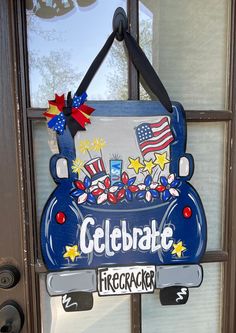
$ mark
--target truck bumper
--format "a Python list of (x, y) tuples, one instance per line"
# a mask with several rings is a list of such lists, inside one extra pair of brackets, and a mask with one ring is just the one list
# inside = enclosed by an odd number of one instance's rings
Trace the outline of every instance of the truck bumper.
[[(88, 292), (92, 293), (97, 291), (97, 271), (94, 269), (90, 269), (86, 270), (74, 271), (70, 271), (52, 272), (47, 274), (46, 281), (47, 289), (50, 296), (57, 296), (66, 294), (74, 292)], [(176, 286), (184, 286), (189, 288), (193, 287), (197, 287), (201, 284), (203, 277), (203, 271), (201, 265), (193, 264), (195, 265), (170, 265), (156, 266), (156, 284), (155, 288), (159, 289)]]

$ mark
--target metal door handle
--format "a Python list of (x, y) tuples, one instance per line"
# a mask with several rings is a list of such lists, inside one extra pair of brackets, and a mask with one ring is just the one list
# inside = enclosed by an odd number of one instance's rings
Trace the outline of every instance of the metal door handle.
[(0, 332), (14, 333), (18, 333), (21, 331), (24, 321), (24, 316), (21, 308), (16, 302), (12, 301), (7, 301), (0, 306)]

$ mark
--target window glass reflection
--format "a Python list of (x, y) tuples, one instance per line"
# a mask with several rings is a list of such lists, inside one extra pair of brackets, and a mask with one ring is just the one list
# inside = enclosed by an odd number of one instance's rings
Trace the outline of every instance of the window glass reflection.
[[(66, 93), (69, 91), (75, 92), (81, 80), (95, 57), (105, 42), (112, 29), (112, 19), (115, 9), (120, 6), (126, 9), (126, 0), (116, 0), (112, 1), (106, 0), (89, 1), (47, 0), (42, 1), (36, 0), (31, 1), (27, 0), (27, 9), (28, 47), (31, 107), (46, 107), (48, 99), (53, 99), (55, 91), (59, 94)], [(103, 64), (90, 85), (87, 92), (89, 99), (127, 99), (127, 62), (122, 43), (115, 42), (111, 50)]]
[(131, 324), (130, 307), (130, 295), (118, 296), (100, 297), (97, 293), (93, 293), (94, 304), (92, 309), (88, 311), (65, 312), (62, 305), (62, 301), (60, 296), (49, 297), (45, 283), (45, 274), (40, 274), (40, 295), (41, 317), (42, 332), (49, 333), (70, 333), (74, 332), (83, 333), (129, 333)]
[(226, 180), (226, 162), (227, 142), (226, 137), (227, 129), (227, 125), (222, 122), (209, 123), (188, 123), (188, 133), (187, 152), (190, 152), (194, 158), (194, 174), (191, 180), (191, 184), (197, 189), (203, 204), (207, 221), (207, 250), (215, 250), (222, 249), (224, 222), (224, 209)]
[(170, 306), (160, 306), (159, 293), (157, 290), (154, 294), (142, 296), (142, 332), (147, 333), (174, 333), (221, 333), (222, 304), (223, 270), (223, 265), (219, 263), (203, 264), (204, 278), (201, 286), (197, 288), (193, 288), (189, 289), (189, 299), (186, 305)]
[(143, 0), (138, 3), (140, 3), (140, 44), (151, 58), (153, 64), (165, 86), (172, 100), (180, 101), (186, 109), (205, 110), (210, 109), (221, 110), (227, 107), (228, 54), (229, 18), (229, 0), (190, 0)]

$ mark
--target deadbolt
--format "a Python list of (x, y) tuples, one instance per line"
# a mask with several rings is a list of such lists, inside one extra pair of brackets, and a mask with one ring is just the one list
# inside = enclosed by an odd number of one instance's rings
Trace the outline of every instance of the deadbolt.
[(24, 318), (22, 310), (18, 304), (16, 302), (12, 301), (7, 301), (0, 306), (0, 332), (17, 333), (19, 333), (21, 330), (24, 322)]
[(0, 288), (4, 289), (8, 289), (13, 287), (19, 282), (20, 278), (20, 273), (17, 268), (11, 265), (5, 265), (0, 267)]

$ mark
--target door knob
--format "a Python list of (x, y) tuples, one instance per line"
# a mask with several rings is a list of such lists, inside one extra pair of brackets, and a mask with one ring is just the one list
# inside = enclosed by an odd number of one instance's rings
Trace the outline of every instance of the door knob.
[(21, 331), (24, 321), (24, 316), (22, 310), (18, 304), (16, 302), (12, 301), (7, 301), (0, 306), (0, 332), (14, 333), (18, 333)]
[(0, 288), (4, 289), (8, 289), (13, 287), (19, 282), (20, 278), (20, 273), (17, 268), (11, 265), (2, 265), (4, 266), (0, 266)]

